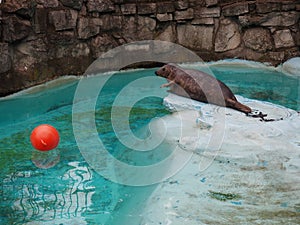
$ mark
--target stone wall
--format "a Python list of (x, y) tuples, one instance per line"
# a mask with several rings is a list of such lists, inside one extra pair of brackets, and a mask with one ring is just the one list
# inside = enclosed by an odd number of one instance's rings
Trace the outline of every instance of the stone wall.
[(300, 0), (294, 0), (218, 0), (161, 0), (19, 0), (3, 0), (0, 4), (0, 95), (2, 96), (65, 74), (82, 74), (90, 64), (94, 60), (103, 53), (117, 46), (137, 40), (164, 40), (180, 44), (194, 51), (203, 59), (208, 61), (226, 58), (237, 58), (268, 62), (276, 65), (292, 57), (299, 55), (300, 37)]

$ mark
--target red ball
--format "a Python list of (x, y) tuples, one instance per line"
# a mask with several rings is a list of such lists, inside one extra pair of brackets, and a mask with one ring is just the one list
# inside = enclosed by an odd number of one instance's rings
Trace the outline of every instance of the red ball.
[(30, 140), (33, 147), (38, 150), (43, 151), (48, 151), (53, 149), (56, 148), (59, 142), (59, 138), (60, 139), (58, 131), (52, 126), (47, 124), (43, 124), (36, 127), (32, 132), (30, 136)]

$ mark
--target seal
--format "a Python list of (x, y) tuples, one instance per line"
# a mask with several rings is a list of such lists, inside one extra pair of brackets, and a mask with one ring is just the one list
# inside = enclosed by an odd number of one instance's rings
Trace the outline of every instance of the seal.
[(173, 93), (184, 97), (188, 97), (195, 100), (202, 102), (223, 106), (235, 109), (244, 113), (247, 115), (252, 112), (251, 108), (237, 101), (236, 97), (234, 95), (230, 89), (224, 83), (210, 75), (201, 71), (188, 69), (184, 69), (174, 64), (166, 64), (155, 72), (156, 75), (165, 78), (169, 81), (167, 84), (164, 84), (160, 87), (170, 87), (169, 91)]

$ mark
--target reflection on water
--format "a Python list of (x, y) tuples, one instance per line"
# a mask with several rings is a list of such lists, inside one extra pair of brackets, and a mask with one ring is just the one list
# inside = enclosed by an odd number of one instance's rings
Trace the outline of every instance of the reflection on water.
[(54, 149), (54, 150), (42, 152), (40, 151), (33, 151), (32, 156), (32, 161), (35, 166), (42, 169), (48, 169), (53, 167), (59, 163), (60, 159), (60, 152), (58, 149)]
[[(51, 221), (57, 223), (66, 219), (70, 219), (68, 223), (73, 220), (75, 224), (87, 224), (84, 218), (85, 213), (97, 213), (99, 222), (104, 222), (110, 215), (111, 210), (115, 207), (111, 193), (105, 193), (105, 183), (102, 188), (101, 197), (101, 201), (99, 205), (95, 207), (97, 196), (95, 196), (96, 188), (92, 181), (93, 175), (89, 168), (80, 162), (72, 162), (68, 164), (69, 168), (62, 176), (55, 178), (47, 177), (47, 173), (42, 177), (39, 171), (23, 171), (10, 174), (2, 181), (1, 194), (1, 202), (6, 202), (6, 206), (2, 205), (1, 210), (1, 221), (3, 224), (18, 223), (30, 223), (32, 221), (49, 222)], [(37, 182), (27, 182), (34, 179)], [(108, 194), (109, 198), (104, 197)], [(99, 195), (99, 188), (98, 191), (97, 195)]]

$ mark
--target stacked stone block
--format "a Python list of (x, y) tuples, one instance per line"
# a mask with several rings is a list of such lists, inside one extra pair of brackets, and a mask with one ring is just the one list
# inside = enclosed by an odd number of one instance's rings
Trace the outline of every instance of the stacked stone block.
[(177, 43), (184, 46), (197, 53), (202, 59), (207, 61), (228, 58), (239, 58), (271, 63), (277, 65), (290, 58), (299, 55), (300, 39), (300, 2), (296, 0), (187, 0), (138, 0), (3, 0), (0, 6), (0, 95), (4, 95), (29, 86), (66, 74), (82, 74), (89, 65), (100, 55), (117, 46), (134, 41), (145, 40), (162, 40)]

